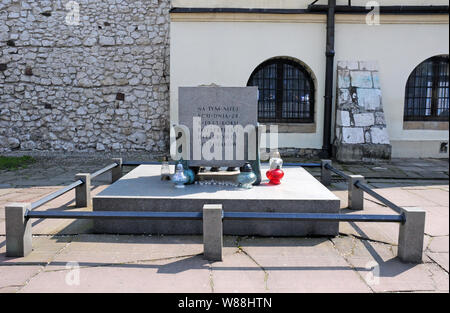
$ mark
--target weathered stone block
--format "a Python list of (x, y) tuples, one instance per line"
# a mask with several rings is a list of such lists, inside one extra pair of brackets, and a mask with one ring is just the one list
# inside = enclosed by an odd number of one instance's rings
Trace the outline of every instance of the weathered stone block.
[(349, 90), (347, 89), (338, 89), (338, 100), (340, 104), (344, 105), (348, 103), (352, 103), (352, 98)]
[(363, 128), (352, 128), (344, 127), (342, 130), (342, 139), (344, 143), (353, 144), (365, 143)]
[(346, 127), (350, 126), (350, 115), (348, 111), (345, 111), (337, 110), (336, 117), (336, 124), (340, 126), (346, 126)]
[(380, 89), (381, 87), (380, 83), (379, 76), (378, 72), (372, 72), (372, 75), (373, 87), (376, 88)]
[(352, 71), (350, 72), (351, 80), (351, 84), (353, 87), (364, 88), (371, 88), (373, 87), (372, 78), (371, 72), (365, 71)]
[(341, 88), (346, 88), (350, 87), (350, 71), (348, 70), (343, 70), (338, 72), (338, 87)]
[(337, 160), (341, 162), (349, 163), (358, 162), (370, 162), (378, 160), (390, 160), (392, 151), (392, 147), (390, 145), (372, 144), (352, 144), (338, 143), (334, 145), (334, 154)]
[(357, 93), (358, 105), (363, 108), (367, 110), (376, 110), (380, 108), (381, 104), (381, 91), (378, 89), (373, 89), (358, 88)]
[(338, 61), (337, 64), (338, 69), (359, 70), (359, 65), (358, 61)]
[(384, 113), (382, 112), (375, 112), (375, 125), (384, 125), (386, 124), (385, 117)]
[(10, 148), (14, 149), (20, 147), (20, 141), (16, 138), (8, 138), (8, 143), (10, 147)]
[(105, 46), (111, 46), (115, 45), (115, 39), (113, 37), (101, 36), (100, 35), (99, 40), (100, 45)]
[(365, 138), (365, 142), (368, 143), (372, 143), (372, 141), (370, 131), (365, 131), (364, 134)]
[(373, 145), (374, 144), (390, 144), (389, 136), (388, 132), (386, 128), (382, 128), (372, 127), (370, 131)]
[(371, 71), (377, 71), (379, 70), (379, 66), (377, 61), (359, 61), (359, 66), (360, 70)]
[(374, 114), (372, 113), (362, 113), (360, 114), (355, 114), (353, 115), (355, 123), (355, 126), (360, 127), (364, 127), (373, 126), (375, 122)]

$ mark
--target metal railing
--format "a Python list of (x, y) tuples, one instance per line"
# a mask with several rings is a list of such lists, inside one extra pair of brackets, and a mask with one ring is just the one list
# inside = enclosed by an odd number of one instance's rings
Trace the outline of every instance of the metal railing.
[[(404, 223), (404, 216), (400, 215), (364, 215), (313, 213), (265, 213), (243, 212), (223, 212), (222, 220), (226, 220), (281, 221), (330, 221), (379, 222)], [(27, 218), (67, 219), (134, 219), (157, 220), (201, 220), (203, 215), (199, 212), (159, 212), (123, 211), (93, 211), (89, 212), (83, 211), (72, 211), (68, 212), (60, 211), (34, 211), (26, 210), (24, 217)]]
[[(425, 210), (418, 208), (400, 207), (373, 190), (370, 186), (366, 184), (364, 176), (358, 175), (349, 175), (333, 167), (331, 160), (322, 160), (321, 182), (327, 186), (331, 185), (332, 172), (345, 179), (346, 179), (348, 187), (348, 209), (359, 210), (364, 209), (364, 192), (375, 198), (387, 207), (395, 211), (403, 220), (400, 225), (398, 244), (398, 254), (401, 259), (409, 262), (420, 263), (422, 260), (425, 226), (425, 222), (426, 214)], [(374, 218), (380, 222), (384, 222), (379, 216)]]
[[(149, 165), (158, 165), (162, 163), (160, 162), (149, 162), (129, 161), (123, 161), (122, 165), (125, 166), (130, 166)], [(321, 167), (321, 163), (284, 163), (283, 166), (294, 167)], [(176, 164), (175, 160), (168, 163), (173, 165)]]
[(82, 211), (73, 211), (69, 212), (59, 211), (26, 211), (25, 218), (37, 218), (60, 219), (134, 219), (157, 220), (202, 220), (202, 213), (194, 212), (148, 212), (126, 211), (128, 212), (120, 211), (92, 211), (88, 212)]
[(31, 203), (31, 209), (34, 209), (62, 195), (79, 186), (85, 183), (80, 179), (70, 185), (63, 188), (50, 194), (39, 200)]
[(120, 165), (117, 163), (113, 163), (109, 165), (91, 174), (90, 173), (91, 179), (93, 179), (98, 176), (105, 173), (110, 170)]
[(348, 185), (349, 197), (349, 208), (354, 209), (363, 209), (363, 204), (364, 200), (363, 196), (363, 192), (367, 193), (385, 205), (399, 214), (403, 214), (403, 209), (379, 194), (374, 191), (370, 186), (364, 183), (365, 179), (362, 175), (349, 175), (340, 170), (334, 168), (329, 160), (323, 160), (322, 163), (322, 171), (321, 180), (324, 185), (329, 186), (331, 183), (331, 175), (325, 172), (328, 170), (347, 180)]
[[(69, 212), (59, 211), (32, 211), (36, 208), (75, 188), (76, 188), (76, 205), (87, 206), (90, 200), (90, 179), (98, 176), (111, 170), (113, 183), (122, 176), (122, 166), (136, 166), (142, 164), (159, 164), (154, 162), (122, 162), (122, 159), (114, 159), (113, 163), (91, 174), (78, 174), (79, 179), (73, 183), (33, 203), (17, 203), (6, 206), (7, 242), (7, 256), (23, 256), (31, 252), (31, 224), (27, 221), (32, 218), (47, 219), (132, 219), (155, 220), (203, 220), (205, 252), (206, 257), (212, 260), (221, 258), (221, 252), (216, 250), (211, 255), (208, 251), (219, 245), (213, 241), (222, 236), (222, 220), (290, 221), (346, 222), (377, 222), (400, 223), (398, 256), (403, 260), (410, 262), (421, 262), (422, 258), (423, 238), (425, 218), (424, 211), (415, 209), (401, 208), (375, 192), (368, 185), (364, 184), (364, 177), (359, 175), (349, 175), (333, 167), (330, 160), (323, 160), (321, 164), (309, 163), (302, 163), (306, 166), (317, 167), (322, 167), (321, 180), (324, 185), (330, 185), (332, 172), (346, 179), (349, 187), (349, 209), (363, 209), (363, 192), (366, 192), (397, 212), (399, 215), (369, 214), (343, 214), (307, 213), (223, 212), (221, 204), (215, 205), (205, 205), (202, 212), (153, 212), (131, 211), (73, 211)], [(211, 213), (211, 206), (215, 207), (215, 213)], [(207, 226), (208, 223), (214, 223), (215, 227)], [(286, 166), (300, 166), (294, 163)], [(220, 238), (220, 250), (222, 242)], [(211, 242), (210, 237), (215, 239)]]
[(357, 181), (353, 184), (358, 188), (361, 189), (379, 201), (395, 211), (400, 214), (402, 213), (402, 208), (396, 205), (387, 199), (377, 193), (371, 189), (368, 185), (361, 183), (361, 181)]
[[(33, 210), (45, 204), (70, 191), (75, 188), (85, 185), (89, 185), (90, 190), (90, 180), (98, 176), (116, 168), (120, 166), (120, 162), (115, 162), (91, 174), (77, 174), (76, 177), (82, 177), (77, 180), (71, 184), (46, 196), (39, 200), (31, 203), (30, 209)], [(86, 206), (84, 202), (89, 202), (90, 195), (83, 195), (79, 196), (76, 194), (76, 207)], [(79, 190), (75, 193), (82, 193), (84, 190)], [(80, 199), (86, 199), (82, 203), (80, 203)]]
[(338, 214), (316, 213), (265, 213), (243, 212), (224, 212), (223, 220), (239, 220), (282, 221), (290, 220), (293, 221), (319, 221), (323, 222), (328, 221), (340, 221), (371, 222), (383, 222), (404, 223), (404, 216), (398, 215), (362, 215)]
[(342, 178), (349, 179), (350, 177), (351, 176), (344, 173), (344, 172), (335, 168), (328, 164), (324, 164), (325, 168), (329, 170), (342, 177)]

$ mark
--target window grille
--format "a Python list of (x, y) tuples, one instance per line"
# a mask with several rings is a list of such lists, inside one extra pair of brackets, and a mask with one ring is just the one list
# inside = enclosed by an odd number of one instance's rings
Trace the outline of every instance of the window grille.
[(289, 123), (310, 123), (314, 122), (314, 82), (309, 72), (300, 64), (288, 59), (272, 59), (261, 64), (252, 74), (248, 82), (247, 86), (258, 86), (259, 91), (258, 112), (258, 118), (259, 122)]
[(437, 56), (426, 60), (416, 67), (408, 79), (406, 87), (405, 98), (405, 104), (404, 121), (448, 121), (449, 115), (449, 56)]

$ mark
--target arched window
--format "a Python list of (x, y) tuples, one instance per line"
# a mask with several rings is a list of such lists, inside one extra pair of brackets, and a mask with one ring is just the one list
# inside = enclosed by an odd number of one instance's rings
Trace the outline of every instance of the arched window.
[(448, 120), (449, 114), (449, 55), (445, 56), (437, 56), (427, 59), (416, 67), (409, 77), (406, 85), (404, 121), (443, 121)]
[(305, 68), (300, 64), (291, 60), (278, 58), (269, 60), (258, 66), (252, 74), (248, 82), (247, 86), (259, 86), (258, 118), (259, 122), (291, 123), (310, 123), (314, 122), (314, 83), (312, 77)]

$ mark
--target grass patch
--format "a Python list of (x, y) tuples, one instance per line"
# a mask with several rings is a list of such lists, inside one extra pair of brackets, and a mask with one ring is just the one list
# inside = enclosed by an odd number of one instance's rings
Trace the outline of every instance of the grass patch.
[(30, 156), (14, 157), (10, 157), (0, 156), (0, 170), (16, 170), (21, 168), (25, 168), (30, 164), (31, 164), (37, 161), (36, 160)]

